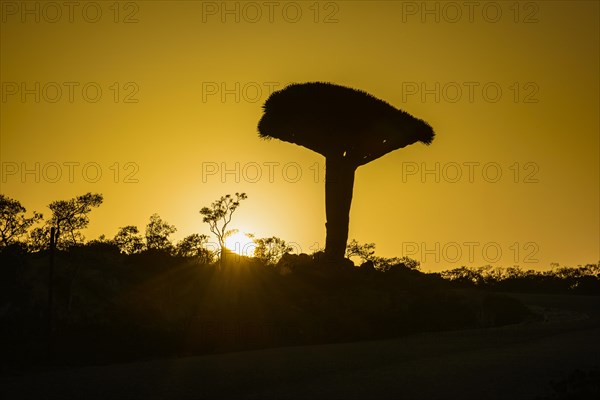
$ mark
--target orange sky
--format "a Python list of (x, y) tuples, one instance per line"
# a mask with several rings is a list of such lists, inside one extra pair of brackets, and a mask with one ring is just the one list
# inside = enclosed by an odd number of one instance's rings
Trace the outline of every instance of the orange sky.
[(154, 211), (178, 228), (176, 239), (195, 232), (209, 233), (197, 211), (223, 194), (244, 191), (249, 195), (234, 217), (233, 227), (262, 236), (280, 236), (309, 253), (325, 241), (323, 158), (310, 150), (282, 142), (259, 140), (256, 125), (269, 92), (292, 82), (327, 81), (363, 89), (429, 122), (438, 134), (431, 146), (414, 145), (387, 155), (357, 170), (350, 224), (350, 238), (376, 243), (380, 256), (409, 256), (421, 261), (425, 270), (436, 271), (462, 265), (520, 265), (525, 268), (548, 268), (551, 262), (572, 265), (598, 262), (599, 256), (599, 2), (483, 2), (471, 9), (457, 2), (409, 2), (207, 2), (191, 1), (87, 2), (72, 6), (57, 3), (2, 1), (1, 7), (1, 192), (22, 202), (27, 209), (49, 213), (46, 204), (90, 191), (104, 194), (106, 202), (92, 213), (86, 237), (113, 236), (121, 225), (144, 226)]

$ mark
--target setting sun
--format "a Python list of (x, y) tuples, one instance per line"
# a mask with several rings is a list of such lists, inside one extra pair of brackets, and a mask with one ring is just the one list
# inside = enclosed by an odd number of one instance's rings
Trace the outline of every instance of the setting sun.
[(250, 257), (254, 256), (254, 251), (256, 246), (252, 238), (246, 233), (239, 231), (225, 238), (225, 244), (226, 248), (232, 251), (237, 254)]

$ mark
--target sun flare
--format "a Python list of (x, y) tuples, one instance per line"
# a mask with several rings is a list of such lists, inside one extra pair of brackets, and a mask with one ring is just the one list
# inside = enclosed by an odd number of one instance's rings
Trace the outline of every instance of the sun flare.
[(251, 257), (254, 255), (255, 246), (256, 246), (252, 238), (248, 236), (248, 234), (240, 231), (233, 234), (225, 239), (225, 244), (226, 248), (240, 255)]

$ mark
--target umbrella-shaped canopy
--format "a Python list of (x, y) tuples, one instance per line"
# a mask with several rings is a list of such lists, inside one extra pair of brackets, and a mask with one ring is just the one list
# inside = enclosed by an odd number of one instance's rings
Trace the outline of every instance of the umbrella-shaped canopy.
[(356, 166), (363, 165), (392, 151), (419, 141), (428, 145), (433, 140), (434, 134), (433, 129), (425, 122), (363, 91), (329, 83), (313, 82), (312, 83), (292, 84), (281, 90), (273, 93), (264, 104), (264, 114), (258, 125), (259, 135), (264, 138), (275, 138), (306, 147), (327, 157), (334, 156), (342, 157), (348, 162)]

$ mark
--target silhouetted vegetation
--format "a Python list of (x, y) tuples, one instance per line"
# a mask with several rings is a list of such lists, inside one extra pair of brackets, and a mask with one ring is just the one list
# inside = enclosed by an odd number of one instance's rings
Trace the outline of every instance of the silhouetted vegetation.
[[(346, 256), (360, 260), (360, 267), (348, 259), (333, 264), (319, 252), (312, 254), (291, 254), (292, 248), (282, 239), (274, 237), (256, 239), (256, 257), (245, 257), (229, 252), (224, 264), (207, 245), (209, 237), (203, 234), (190, 234), (174, 245), (170, 237), (177, 229), (156, 214), (152, 215), (143, 236), (135, 226), (122, 226), (113, 239), (100, 238), (85, 243), (81, 230), (87, 226), (89, 211), (101, 203), (102, 196), (87, 194), (52, 208), (52, 219), (44, 222), (33, 217), (44, 228), (60, 226), (62, 241), (54, 255), (54, 321), (52, 325), (54, 363), (62, 365), (104, 363), (165, 355), (200, 354), (265, 347), (385, 338), (423, 331), (488, 327), (520, 322), (533, 317), (522, 303), (498, 292), (535, 292), (600, 294), (599, 267), (591, 264), (577, 268), (557, 267), (550, 271), (524, 271), (517, 267), (503, 269), (490, 267), (474, 268), (463, 267), (439, 273), (422, 273), (418, 262), (407, 257), (393, 258), (377, 257), (374, 243), (361, 244), (353, 239), (346, 247)], [(3, 217), (20, 220), (21, 229), (0, 252), (0, 316), (2, 320), (0, 338), (6, 347), (2, 360), (3, 371), (32, 368), (48, 363), (48, 272), (50, 255), (46, 237), (32, 239), (33, 224), (20, 219), (26, 211), (14, 201), (5, 201), (6, 207), (17, 212), (2, 212)], [(230, 219), (242, 195), (228, 196), (220, 198), (227, 204), (202, 215)], [(25, 234), (30, 227), (28, 240), (19, 241)], [(218, 231), (226, 235), (225, 224)]]
[[(182, 257), (151, 249), (132, 255), (121, 253), (116, 245), (108, 242), (96, 242), (60, 251), (56, 256), (55, 289), (55, 358), (57, 363), (99, 363), (170, 354), (195, 354), (282, 345), (319, 343), (391, 337), (418, 331), (475, 327), (520, 321), (527, 316), (527, 310), (521, 305), (501, 296), (472, 291), (456, 290), (439, 276), (426, 274), (400, 265), (385, 272), (355, 268), (337, 268), (317, 262), (307, 255), (268, 265), (258, 260), (244, 257), (231, 258), (227, 267), (221, 270), (197, 257)], [(11, 344), (4, 368), (17, 365), (24, 367), (45, 361), (46, 305), (48, 252), (28, 253), (3, 251), (0, 255), (2, 266), (2, 341)], [(483, 317), (481, 313), (493, 315), (508, 314), (509, 318)]]
[(465, 266), (442, 272), (441, 276), (445, 279), (450, 281), (459, 287), (472, 288), (479, 288), (489, 290), (507, 292), (554, 293), (600, 294), (600, 271), (599, 264), (586, 264), (588, 265), (575, 267), (557, 266), (547, 271), (523, 270), (517, 266), (505, 268), (486, 266), (475, 268)]
[(20, 238), (27, 233), (28, 229), (35, 223), (43, 218), (41, 214), (34, 212), (32, 217), (25, 217), (26, 210), (19, 201), (10, 198), (0, 193), (0, 247), (4, 248), (19, 242)]
[(266, 265), (274, 265), (278, 263), (284, 255), (291, 253), (294, 249), (282, 239), (274, 236), (267, 238), (256, 238), (252, 237), (255, 244), (254, 257)]
[(202, 234), (191, 234), (182, 239), (175, 247), (175, 253), (178, 257), (197, 258), (202, 263), (206, 264), (210, 263), (214, 260), (215, 256), (213, 252), (205, 247), (209, 240), (209, 236)]
[(88, 193), (69, 200), (61, 200), (52, 202), (48, 207), (52, 213), (51, 218), (46, 221), (42, 226), (34, 228), (30, 234), (29, 245), (33, 250), (42, 250), (49, 247), (50, 241), (50, 228), (55, 227), (55, 237), (56, 247), (63, 250), (75, 245), (82, 244), (85, 238), (80, 231), (88, 227), (89, 221), (89, 214), (94, 207), (99, 207), (103, 201), (103, 195)]
[(235, 198), (228, 194), (222, 197), (218, 200), (212, 203), (210, 207), (203, 207), (200, 211), (200, 213), (203, 217), (203, 222), (208, 224), (211, 232), (214, 234), (218, 241), (220, 249), (220, 258), (224, 263), (226, 254), (225, 250), (225, 239), (238, 231), (234, 229), (227, 229), (234, 213), (239, 206), (241, 201), (246, 199), (247, 195), (244, 193), (235, 193)]
[(126, 254), (135, 254), (139, 253), (144, 250), (145, 247), (144, 240), (140, 234), (139, 229), (135, 226), (130, 225), (123, 227), (119, 228), (119, 230), (115, 236), (112, 241), (119, 249), (122, 252)]

